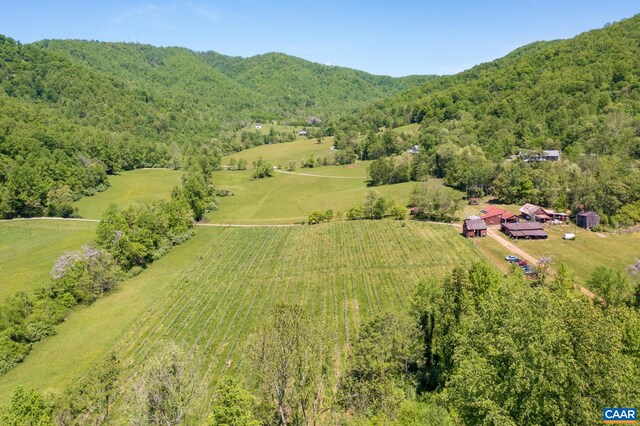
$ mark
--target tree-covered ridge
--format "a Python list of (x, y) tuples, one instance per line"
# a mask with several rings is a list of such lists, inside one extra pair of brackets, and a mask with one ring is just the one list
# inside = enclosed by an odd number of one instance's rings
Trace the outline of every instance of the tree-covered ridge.
[(637, 138), (640, 131), (640, 95), (638, 88), (640, 73), (640, 15), (600, 29), (587, 32), (572, 39), (535, 43), (525, 46), (498, 60), (479, 65), (459, 74), (431, 81), (397, 96), (369, 107), (350, 121), (362, 128), (393, 127), (414, 122), (422, 123), (422, 143), (430, 147), (450, 140), (460, 145), (478, 144), (490, 158), (498, 159), (522, 149), (562, 149), (569, 153), (611, 154), (640, 157), (640, 146)]
[(134, 87), (142, 88), (160, 96), (168, 96), (179, 103), (180, 109), (192, 109), (201, 120), (228, 120), (236, 122), (242, 120), (291, 120), (303, 121), (310, 115), (325, 117), (350, 110), (398, 93), (431, 77), (415, 76), (400, 79), (384, 76), (375, 76), (361, 71), (318, 64), (283, 54), (273, 53), (246, 58), (225, 56), (214, 52), (201, 53), (175, 47), (161, 48), (141, 44), (107, 43), (72, 40), (45, 40), (34, 45), (69, 58), (121, 80)]
[(323, 65), (280, 53), (269, 53), (246, 58), (226, 56), (207, 51), (204, 55), (208, 62), (225, 74), (245, 87), (268, 97), (274, 97), (278, 107), (289, 114), (300, 116), (306, 113), (326, 116), (368, 103), (374, 99), (383, 99), (432, 78), (431, 76), (413, 76), (398, 78), (373, 75), (364, 72), (342, 67)]

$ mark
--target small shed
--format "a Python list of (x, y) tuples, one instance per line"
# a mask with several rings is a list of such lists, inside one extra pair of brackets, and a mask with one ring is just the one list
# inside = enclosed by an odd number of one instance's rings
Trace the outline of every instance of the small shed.
[(586, 229), (590, 229), (600, 224), (600, 219), (599, 215), (592, 211), (583, 211), (585, 212), (578, 213), (576, 217), (576, 224), (580, 227)]
[(466, 219), (463, 224), (463, 235), (468, 238), (479, 237), (483, 237), (487, 235), (487, 226), (484, 220), (480, 219), (476, 219), (470, 218), (472, 219)]

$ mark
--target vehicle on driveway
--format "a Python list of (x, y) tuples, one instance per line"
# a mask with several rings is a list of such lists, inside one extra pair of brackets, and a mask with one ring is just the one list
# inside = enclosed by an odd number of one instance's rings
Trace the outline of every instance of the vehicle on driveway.
[(511, 262), (517, 261), (519, 260), (518, 257), (517, 257), (513, 255), (507, 255), (506, 257), (505, 255), (505, 260)]
[(526, 264), (528, 264), (526, 260), (518, 260), (520, 261), (516, 261), (516, 264), (521, 267), (526, 266), (528, 265)]

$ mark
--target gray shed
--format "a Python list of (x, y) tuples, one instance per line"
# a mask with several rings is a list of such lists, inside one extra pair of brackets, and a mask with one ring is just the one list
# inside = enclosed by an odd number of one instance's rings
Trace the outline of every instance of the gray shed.
[(590, 229), (594, 227), (599, 225), (600, 219), (599, 215), (592, 211), (586, 211), (577, 214), (576, 218), (576, 222), (577, 226), (587, 229)]

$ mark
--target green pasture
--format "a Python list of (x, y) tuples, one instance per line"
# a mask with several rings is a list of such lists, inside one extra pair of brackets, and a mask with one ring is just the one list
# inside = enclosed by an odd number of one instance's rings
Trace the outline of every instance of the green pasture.
[(94, 239), (97, 223), (67, 220), (33, 219), (29, 220), (17, 220), (0, 222), (0, 300), (12, 295), (19, 291), (29, 291), (46, 284), (52, 267), (56, 259), (66, 251), (79, 249), (83, 245)]
[(410, 134), (415, 134), (419, 133), (420, 128), (420, 124), (418, 123), (414, 123), (406, 125), (391, 129), (395, 132), (399, 134), (405, 133)]
[(78, 207), (81, 218), (99, 219), (109, 204), (115, 203), (122, 207), (127, 207), (133, 204), (151, 201), (159, 199), (169, 199), (172, 188), (181, 184), (181, 172), (167, 169), (139, 169), (109, 176), (110, 187), (105, 191), (90, 197), (83, 197), (74, 204)]
[[(564, 264), (572, 275), (584, 283), (598, 266), (605, 266), (624, 271), (629, 264), (635, 264), (637, 258), (640, 258), (640, 233), (627, 234), (597, 233), (578, 228), (573, 225), (558, 225), (556, 226), (549, 226), (545, 229), (550, 236), (545, 240), (524, 240), (512, 241), (527, 252), (537, 257), (546, 256), (552, 256), (552, 267), (556, 267), (560, 264)], [(562, 240), (563, 233), (576, 233), (576, 240)]]
[[(243, 171), (224, 171), (214, 172), (214, 181), (217, 187), (230, 190), (234, 195), (220, 199), (219, 209), (208, 215), (209, 221), (215, 223), (291, 223), (305, 221), (313, 210), (324, 210), (331, 209), (344, 212), (354, 206), (363, 204), (368, 191), (374, 190), (384, 197), (390, 199), (403, 206), (408, 203), (411, 193), (417, 184), (413, 182), (372, 187), (368, 187), (364, 178), (349, 178), (366, 176), (366, 163), (357, 163), (350, 166), (331, 166), (309, 169), (298, 169), (293, 174), (277, 172), (270, 178), (251, 180), (251, 170)], [(442, 185), (440, 180), (433, 179), (428, 182), (435, 188)]]
[(56, 335), (48, 337), (36, 344), (26, 360), (4, 375), (0, 376), (0, 406), (7, 403), (14, 389), (20, 385), (45, 391), (59, 390), (87, 372), (109, 352), (115, 350), (117, 343), (155, 301), (163, 296), (171, 286), (193, 263), (199, 253), (204, 251), (210, 246), (212, 229), (203, 229), (185, 244), (173, 248), (170, 252), (139, 275), (123, 283), (111, 293), (87, 307), (82, 307), (73, 311), (66, 321), (56, 327)]
[(453, 227), (406, 221), (377, 221), (340, 222), (311, 226), (242, 228), (238, 227), (199, 227), (193, 239), (176, 248), (137, 277), (121, 285), (116, 292), (77, 312), (58, 328), (58, 334), (36, 345), (33, 352), (24, 363), (0, 378), (0, 404), (5, 403), (16, 386), (54, 391), (71, 382), (112, 350), (116, 350), (129, 370), (120, 388), (130, 389), (141, 366), (164, 341), (176, 341), (196, 356), (200, 383), (199, 401), (193, 405), (206, 409), (217, 379), (223, 375), (243, 375), (247, 367), (243, 354), (247, 338), (259, 323), (268, 317), (274, 304), (280, 301), (300, 304), (330, 332), (335, 346), (334, 354), (337, 373), (344, 368), (345, 347), (354, 336), (362, 320), (380, 311), (407, 307), (418, 282), (429, 277), (440, 277), (454, 266), (480, 260), (481, 256)]
[(237, 160), (242, 159), (246, 160), (248, 164), (248, 168), (251, 168), (252, 162), (261, 157), (266, 161), (275, 166), (287, 167), (290, 161), (294, 161), (297, 167), (301, 167), (302, 160), (307, 160), (310, 156), (333, 159), (334, 155), (332, 148), (334, 141), (333, 137), (322, 138), (322, 143), (318, 144), (316, 139), (301, 139), (291, 142), (276, 144), (262, 145), (232, 154), (223, 158), (222, 165), (228, 165), (230, 158)]

